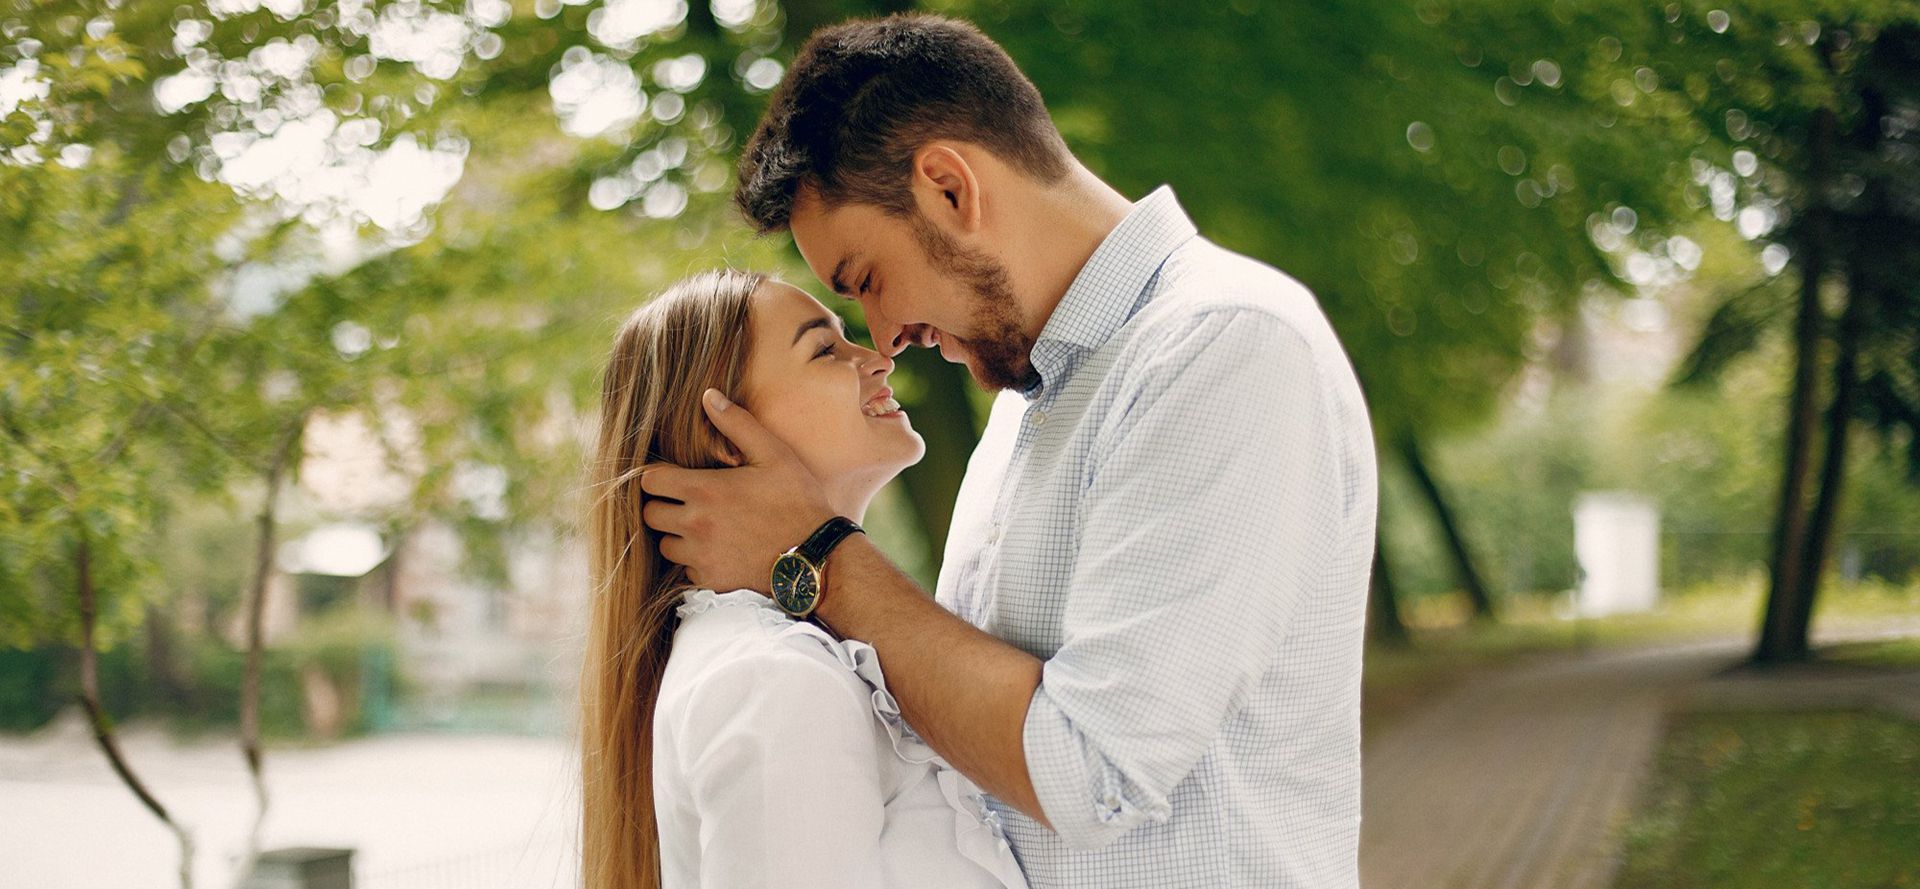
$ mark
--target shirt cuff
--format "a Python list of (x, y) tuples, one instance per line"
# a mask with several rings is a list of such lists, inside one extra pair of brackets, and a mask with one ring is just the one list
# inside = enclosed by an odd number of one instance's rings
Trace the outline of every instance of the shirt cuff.
[(1125, 772), (1078, 731), (1049, 695), (1044, 680), (1030, 702), (1023, 730), (1023, 744), (1030, 780), (1040, 807), (1054, 831), (1069, 848), (1082, 852), (1100, 850), (1145, 821), (1163, 822), (1172, 814), (1166, 795), (1153, 793), (1127, 778)]

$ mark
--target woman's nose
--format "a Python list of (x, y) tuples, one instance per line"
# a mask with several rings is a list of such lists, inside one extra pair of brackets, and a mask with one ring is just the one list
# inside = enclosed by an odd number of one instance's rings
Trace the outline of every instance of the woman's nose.
[(890, 373), (895, 367), (895, 361), (882, 352), (873, 350), (866, 350), (869, 354), (863, 364), (863, 370), (869, 373), (878, 373), (883, 376)]

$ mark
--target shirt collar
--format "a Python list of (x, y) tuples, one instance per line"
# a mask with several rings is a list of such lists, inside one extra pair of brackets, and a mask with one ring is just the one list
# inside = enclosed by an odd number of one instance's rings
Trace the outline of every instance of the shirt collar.
[(1032, 350), (1030, 359), (1042, 382), (1024, 393), (1030, 400), (1066, 379), (1081, 357), (1104, 344), (1145, 302), (1147, 286), (1171, 253), (1198, 232), (1168, 185), (1162, 185), (1137, 203), (1091, 254), (1050, 316)]

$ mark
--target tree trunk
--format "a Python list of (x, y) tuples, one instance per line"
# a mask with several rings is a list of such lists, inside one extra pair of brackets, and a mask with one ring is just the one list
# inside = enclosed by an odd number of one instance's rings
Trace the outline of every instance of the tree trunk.
[(1488, 620), (1496, 616), (1491, 596), (1479, 573), (1450, 506), (1424, 458), (1416, 436), (1410, 432), (1399, 437), (1399, 446), (1403, 459), (1419, 488), (1431, 506), (1455, 566), (1457, 575), (1469, 600), (1474, 618)]
[(265, 782), (259, 720), (260, 686), (264, 652), (263, 637), (264, 602), (272, 572), (277, 534), (276, 510), (285, 468), (296, 448), (306, 417), (304, 412), (295, 417), (283, 432), (277, 447), (263, 473), (265, 488), (263, 504), (256, 520), (258, 531), (253, 577), (247, 597), (247, 649), (240, 703), (241, 745), (256, 800), (256, 812), (243, 859), (237, 871), (243, 878), (252, 868), (259, 854), (261, 834), (270, 801)]
[(1837, 121), (1830, 108), (1815, 113), (1810, 141), (1808, 180), (1809, 199), (1805, 214), (1805, 235), (1797, 246), (1802, 280), (1794, 337), (1794, 381), (1789, 403), (1784, 474), (1772, 541), (1769, 595), (1753, 660), (1762, 662), (1794, 659), (1791, 640), (1797, 603), (1805, 594), (1800, 588), (1807, 545), (1807, 518), (1804, 506), (1812, 457), (1812, 443), (1817, 415), (1817, 372), (1823, 316), (1819, 289), (1826, 270), (1830, 217), (1825, 196)]
[(96, 742), (119, 778), (135, 795), (174, 835), (180, 850), (179, 876), (183, 889), (192, 889), (193, 844), (189, 832), (174, 819), (134, 772), (121, 751), (112, 723), (101, 702), (98, 677), (98, 656), (95, 646), (95, 631), (97, 610), (96, 593), (93, 583), (90, 538), (83, 526), (79, 529), (75, 560), (82, 638), (80, 652), (81, 689), (78, 701), (86, 712)]
[(1399, 612), (1397, 589), (1391, 578), (1387, 559), (1384, 552), (1384, 538), (1377, 530), (1369, 592), (1369, 606), (1368, 635), (1375, 644), (1397, 647), (1408, 645), (1411, 638)]
[(1770, 661), (1804, 660), (1810, 652), (1809, 640), (1811, 620), (1825, 563), (1830, 554), (1835, 523), (1845, 486), (1845, 466), (1848, 454), (1848, 438), (1859, 381), (1859, 347), (1870, 295), (1850, 287), (1849, 304), (1843, 314), (1838, 335), (1838, 353), (1834, 368), (1834, 394), (1826, 416), (1825, 452), (1819, 482), (1819, 491), (1807, 524), (1794, 597), (1784, 603), (1777, 646), (1770, 654)]

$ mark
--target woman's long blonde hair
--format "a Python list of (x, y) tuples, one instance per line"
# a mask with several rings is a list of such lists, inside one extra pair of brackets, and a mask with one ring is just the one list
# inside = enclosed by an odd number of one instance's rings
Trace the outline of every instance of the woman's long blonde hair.
[(694, 468), (717, 468), (735, 452), (707, 419), (699, 400), (709, 386), (739, 400), (750, 343), (748, 301), (766, 276), (729, 270), (704, 273), (681, 281), (631, 314), (617, 335), (603, 382), (600, 426), (591, 465), (591, 504), (585, 529), (593, 594), (580, 687), (582, 794), (582, 868), (585, 889), (657, 889), (661, 886), (660, 849), (652, 786), (652, 714), (677, 622), (678, 593), (692, 586), (684, 568), (664, 559), (658, 551), (659, 534), (643, 524), (639, 469), (652, 461)]

